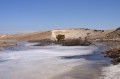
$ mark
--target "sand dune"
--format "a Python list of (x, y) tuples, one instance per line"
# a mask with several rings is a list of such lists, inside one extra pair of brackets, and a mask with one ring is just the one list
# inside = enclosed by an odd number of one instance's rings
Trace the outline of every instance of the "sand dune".
[(103, 38), (109, 33), (113, 31), (114, 30), (102, 30), (88, 29), (81, 28), (78, 28), (74, 29), (68, 29), (54, 30), (44, 32), (40, 32), (26, 33), (19, 34), (7, 35), (0, 35), (0, 40), (16, 40), (23, 41), (34, 40), (49, 39), (54, 39), (55, 40), (56, 39), (56, 35), (60, 34), (65, 35), (66, 40), (67, 39), (76, 38), (80, 38), (78, 37), (83, 38), (84, 38), (89, 35), (90, 38), (93, 39), (98, 39)]
[(35, 40), (39, 39), (37, 40), (44, 39), (51, 38), (51, 31), (46, 31), (48, 32), (38, 32), (28, 33), (16, 34), (10, 35), (3, 37), (1, 35), (0, 40), (6, 40), (6, 41), (10, 40), (13, 41), (11, 40), (18, 41), (26, 41), (31, 40)]
[(65, 35), (66, 40), (67, 39), (70, 39), (73, 38), (71, 39), (76, 38), (83, 38), (83, 39), (88, 36), (89, 36), (90, 39), (98, 39), (105, 38), (105, 36), (109, 33), (113, 31), (114, 30), (101, 30), (87, 29), (66, 29), (62, 30), (53, 30), (52, 32), (52, 36), (55, 40), (56, 36), (56, 35), (60, 34)]
[(19, 34), (15, 34), (9, 35), (11, 34), (2, 35), (1, 33), (0, 38), (0, 42), (5, 41), (5, 42), (8, 41), (6, 42), (17, 41), (29, 41), (34, 40), (32, 41), (36, 40), (49, 39), (56, 40), (56, 36), (60, 34), (61, 35), (65, 35), (65, 39), (73, 39), (80, 38), (85, 39), (86, 37), (90, 39), (91, 41), (104, 40), (112, 39), (113, 40), (117, 40), (115, 39), (119, 40), (120, 38), (119, 28), (115, 30), (98, 30), (92, 29), (78, 28), (74, 28), (72, 29), (65, 29), (53, 30), (42, 32), (25, 33)]

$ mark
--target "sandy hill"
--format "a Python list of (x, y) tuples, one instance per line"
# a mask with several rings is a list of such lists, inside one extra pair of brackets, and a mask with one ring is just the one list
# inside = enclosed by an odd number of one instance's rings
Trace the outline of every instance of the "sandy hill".
[(66, 40), (67, 39), (76, 38), (83, 38), (83, 39), (88, 36), (89, 36), (90, 39), (95, 40), (93, 39), (98, 39), (105, 38), (105, 36), (109, 33), (113, 31), (114, 30), (101, 30), (87, 29), (84, 28), (80, 29), (71, 29), (57, 30), (53, 30), (52, 32), (52, 36), (55, 40), (56, 39), (56, 35), (61, 34), (61, 35), (65, 35)]
[(23, 41), (36, 40), (47, 39), (51, 39), (56, 40), (56, 36), (60, 34), (61, 35), (65, 35), (65, 39), (81, 38), (83, 39), (87, 36), (89, 36), (89, 38), (93, 40), (98, 39), (105, 38), (106, 35), (114, 31), (112, 30), (98, 30), (92, 29), (80, 28), (76, 28), (74, 29), (68, 29), (54, 30), (44, 32), (40, 32), (28, 33), (17, 34), (11, 35), (0, 35), (0, 42), (2, 40), (6, 41), (5, 40), (9, 41), (7, 40), (14, 41)]
[(45, 32), (39, 32), (29, 33), (15, 34), (11, 35), (7, 35), (3, 37), (2, 35), (0, 38), (0, 40), (4, 40), (9, 41), (7, 40), (14, 41), (23, 41), (34, 40), (38, 40), (51, 38), (51, 31), (47, 31)]
[(112, 32), (107, 34), (106, 37), (110, 39), (115, 39), (120, 38), (120, 27), (118, 28)]

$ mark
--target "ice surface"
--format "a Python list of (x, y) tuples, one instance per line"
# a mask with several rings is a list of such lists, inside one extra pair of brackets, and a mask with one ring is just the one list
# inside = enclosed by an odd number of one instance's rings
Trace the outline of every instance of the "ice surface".
[(93, 53), (96, 49), (96, 47), (90, 46), (82, 46), (84, 47), (78, 46), (73, 47), (61, 46), (42, 46), (38, 48), (40, 49), (33, 49), (21, 51), (7, 51), (0, 53), (0, 61), (4, 61), (2, 62), (0, 62), (0, 79), (50, 79), (55, 76), (62, 73), (70, 70), (74, 67), (88, 62), (90, 61), (83, 59), (70, 59), (72, 60), (60, 59), (59, 55), (60, 56), (68, 56), (81, 55), (85, 55)]

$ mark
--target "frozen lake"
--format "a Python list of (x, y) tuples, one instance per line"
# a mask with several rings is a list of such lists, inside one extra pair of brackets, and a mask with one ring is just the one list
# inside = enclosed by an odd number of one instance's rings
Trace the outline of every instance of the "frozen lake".
[[(102, 65), (96, 61), (87, 60), (84, 56), (86, 55), (92, 54), (98, 50), (98, 48), (93, 46), (69, 46), (71, 47), (63, 46), (47, 46), (35, 47), (29, 48), (29, 45), (28, 48), (30, 49), (24, 50), (20, 50), (21, 47), (17, 48), (18, 50), (8, 50), (0, 52), (0, 79), (97, 79), (100, 73), (99, 65)], [(82, 56), (83, 56), (83, 57), (79, 57)], [(28, 46), (24, 46), (26, 47)]]

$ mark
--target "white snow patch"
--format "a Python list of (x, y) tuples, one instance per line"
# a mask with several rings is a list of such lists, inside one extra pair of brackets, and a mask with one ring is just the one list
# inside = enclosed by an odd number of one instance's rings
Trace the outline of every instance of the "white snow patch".
[(120, 64), (116, 65), (111, 65), (107, 67), (104, 67), (102, 71), (103, 71), (102, 76), (101, 75), (100, 79), (120, 79)]

